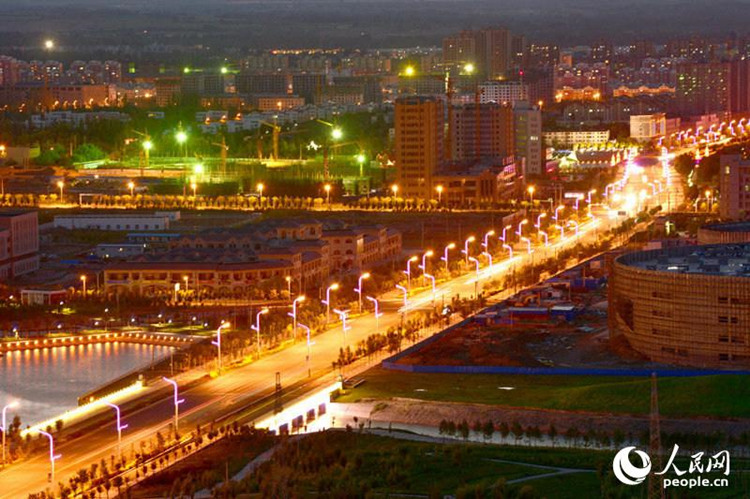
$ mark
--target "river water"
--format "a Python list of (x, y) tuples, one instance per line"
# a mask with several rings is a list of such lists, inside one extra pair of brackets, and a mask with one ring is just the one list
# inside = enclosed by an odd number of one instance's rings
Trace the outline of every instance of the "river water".
[(0, 410), (8, 403), (16, 400), (19, 404), (18, 408), (8, 410), (10, 424), (11, 415), (20, 415), (23, 427), (46, 420), (77, 406), (77, 398), (86, 392), (137, 368), (147, 365), (153, 360), (169, 354), (171, 347), (120, 343), (105, 343), (100, 344), (60, 347), (49, 349), (7, 353), (4, 357), (0, 357)]

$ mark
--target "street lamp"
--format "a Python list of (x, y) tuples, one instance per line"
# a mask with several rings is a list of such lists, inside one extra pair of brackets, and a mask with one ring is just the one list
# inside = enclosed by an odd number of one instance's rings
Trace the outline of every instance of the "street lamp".
[(291, 280), (292, 282), (291, 276), (288, 275), (284, 277), (287, 284), (287, 288), (289, 297), (291, 298)]
[(56, 455), (54, 451), (54, 440), (53, 436), (49, 433), (45, 431), (40, 431), (38, 432), (48, 438), (50, 451), (49, 456), (51, 468), (50, 478), (49, 482), (54, 483), (55, 477), (55, 461), (61, 457), (60, 453)]
[(362, 298), (363, 280), (370, 278), (370, 272), (365, 272), (359, 276), (358, 281), (358, 287), (353, 289), (358, 295), (358, 300), (359, 312), (362, 313)]
[(188, 139), (188, 136), (186, 132), (182, 130), (178, 130), (176, 134), (175, 133), (175, 138), (178, 144), (183, 147), (183, 156), (187, 156), (186, 146), (185, 145)]
[(330, 323), (330, 293), (333, 289), (334, 291), (339, 289), (339, 283), (334, 283), (326, 288), (326, 299), (321, 302), (326, 305), (327, 310), (326, 317), (326, 324)]
[(424, 253), (422, 257), (421, 264), (419, 267), (423, 272), (424, 273), (426, 273), (426, 259), (429, 257), (433, 256), (434, 252), (432, 250), (428, 250), (428, 251)]
[(549, 247), (549, 243), (548, 234), (540, 229), (538, 231), (540, 235), (544, 237), (544, 241), (545, 241), (544, 245)]
[(17, 401), (14, 401), (6, 405), (5, 405), (2, 411), (2, 462), (4, 467), (6, 463), (6, 445), (7, 423), (7, 418), (6, 420), (7, 410), (10, 409), (17, 408), (19, 404)]
[(269, 308), (265, 307), (256, 314), (255, 324), (251, 325), (251, 330), (254, 330), (256, 333), (256, 342), (258, 358), (260, 358), (260, 319), (261, 315), (269, 313)]
[(449, 250), (453, 249), (457, 246), (452, 242), (445, 246), (444, 251), (444, 256), (440, 259), (445, 262), (446, 272), (449, 272)]
[(410, 290), (411, 272), (411, 262), (415, 262), (419, 259), (418, 258), (417, 256), (411, 256), (407, 261), (407, 267), (405, 272), (404, 270), (404, 273), (407, 277), (407, 289)]
[(397, 284), (395, 287), (401, 291), (403, 292), (403, 304), (404, 308), (407, 307), (408, 301), (408, 289), (403, 286)]
[(485, 251), (489, 251), (489, 237), (495, 235), (495, 231), (493, 230), (489, 230), (484, 236), (482, 246), (484, 247)]
[(163, 380), (173, 386), (174, 396), (173, 394), (174, 412), (174, 422), (175, 432), (176, 434), (178, 429), (179, 405), (185, 402), (185, 400), (179, 398), (179, 393), (177, 381), (163, 376)]
[(293, 300), (292, 305), (292, 311), (287, 314), (293, 318), (293, 335), (296, 340), (297, 324), (297, 317), (298, 303), (304, 302), (306, 298), (305, 295), (301, 295)]
[(528, 186), (527, 191), (529, 195), (530, 199), (530, 202), (533, 204), (535, 190), (535, 186), (531, 185), (532, 186)]
[(344, 342), (346, 339), (346, 332), (351, 329), (351, 327), (347, 325), (347, 319), (349, 311), (350, 310), (344, 310), (334, 309), (334, 312), (339, 315), (339, 317), (342, 322), (342, 330), (344, 338)]
[(55, 44), (54, 40), (50, 39), (46, 39), (44, 43), (44, 46), (46, 50), (52, 50), (55, 48)]
[(512, 225), (507, 225), (503, 228), (502, 235), (502, 236), (498, 238), (504, 243), (508, 241), (507, 240), (506, 235), (508, 230), (512, 229)]
[(394, 198), (396, 198), (398, 193), (399, 187), (396, 183), (391, 186), (391, 190), (393, 194)]
[(187, 294), (189, 291), (189, 277), (188, 275), (184, 275), (182, 279), (183, 279), (184, 284), (185, 288), (185, 293)]
[(522, 235), (522, 231), (523, 225), (527, 224), (529, 220), (525, 219), (518, 224), (518, 228), (516, 232), (516, 233), (520, 238)]
[(434, 303), (436, 296), (436, 280), (434, 276), (430, 274), (426, 273), (424, 273), (424, 277), (431, 280), (432, 295), (432, 299), (433, 303)]
[(556, 222), (559, 220), (559, 214), (560, 210), (564, 209), (564, 205), (560, 205), (556, 207), (555, 210), (553, 218)]
[(85, 274), (80, 276), (80, 279), (82, 283), (82, 290), (83, 298), (85, 299), (87, 294), (86, 285), (87, 281), (87, 277)]
[(129, 181), (127, 185), (130, 191), (130, 196), (132, 197), (134, 196), (134, 192), (135, 184), (133, 181)]
[(194, 182), (191, 183), (191, 188), (193, 192), (193, 197), (196, 197), (197, 192), (197, 184)]
[(222, 334), (222, 329), (230, 327), (230, 322), (223, 322), (217, 329), (217, 340), (212, 342), (217, 348), (218, 372), (221, 373), (222, 367), (221, 342)]
[(469, 236), (465, 241), (464, 248), (462, 252), (465, 256), (467, 263), (468, 263), (470, 257), (469, 250), (469, 244), (475, 241), (476, 240), (475, 236)]
[(329, 210), (330, 208), (330, 200), (331, 184), (325, 184), (324, 187), (324, 189), (326, 193), (326, 202), (328, 206)]
[(444, 189), (443, 185), (437, 185), (436, 188), (436, 190), (438, 194), (438, 202), (441, 203), (442, 199), (442, 194)]
[(310, 328), (302, 323), (298, 326), (306, 331), (306, 338), (307, 350), (306, 361), (308, 373), (308, 377), (312, 376), (311, 375), (310, 363), (311, 351), (310, 332)]
[(521, 241), (526, 242), (527, 246), (527, 250), (528, 254), (532, 254), (531, 242), (529, 238), (525, 237), (523, 237), (522, 236)]
[(541, 219), (546, 217), (548, 213), (544, 212), (540, 214), (539, 214), (537, 218), (537, 222), (535, 225), (536, 228), (539, 229), (541, 228)]
[(587, 204), (590, 205), (591, 205), (592, 201), (592, 194), (594, 194), (598, 191), (595, 189), (591, 189), (593, 190), (589, 190), (587, 194)]
[(482, 255), (487, 257), (488, 259), (488, 265), (491, 271), (493, 265), (493, 261), (492, 256), (489, 252), (486, 251), (482, 253)]
[(513, 247), (508, 244), (503, 244), (503, 249), (505, 249), (509, 251), (509, 259), (510, 261), (513, 257)]
[(579, 226), (578, 222), (572, 220), (568, 222), (568, 224), (573, 225), (575, 229), (575, 236), (578, 236), (579, 230)]
[(64, 189), (65, 183), (61, 180), (62, 181), (58, 181), (57, 184), (56, 184), (60, 191), (60, 200), (62, 203), (64, 196)]
[(379, 307), (379, 303), (377, 299), (373, 297), (369, 296), (365, 297), (374, 304), (374, 313), (376, 320), (376, 334), (380, 333), (379, 332), (379, 319), (383, 314), (380, 312)]
[(560, 236), (561, 240), (564, 240), (564, 226), (562, 225), (555, 225), (554, 227), (560, 230)]
[(265, 187), (263, 183), (257, 183), (256, 187), (259, 194), (259, 204), (262, 205), (263, 195), (264, 187)]
[(116, 427), (118, 435), (118, 453), (120, 460), (122, 459), (121, 442), (122, 430), (128, 427), (128, 424), (122, 425), (121, 422), (121, 412), (120, 407), (110, 402), (105, 402), (105, 404), (109, 406), (115, 410), (116, 414)]

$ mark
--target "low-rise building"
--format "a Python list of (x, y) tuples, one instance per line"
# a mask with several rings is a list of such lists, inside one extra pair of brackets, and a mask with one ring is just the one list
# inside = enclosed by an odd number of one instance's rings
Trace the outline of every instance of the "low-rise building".
[(547, 131), (543, 132), (544, 141), (546, 145), (562, 147), (571, 147), (580, 144), (587, 144), (591, 145), (606, 144), (610, 139), (610, 130), (577, 130)]
[(157, 213), (153, 214), (97, 214), (75, 215), (58, 215), (54, 217), (53, 224), (55, 228), (76, 229), (89, 229), (113, 231), (129, 231), (133, 230), (148, 231), (163, 231), (169, 229), (170, 221), (170, 215), (167, 213)]
[(645, 115), (630, 115), (630, 135), (632, 139), (640, 141), (649, 141), (655, 138), (664, 136), (666, 133), (666, 117), (664, 113), (657, 113)]

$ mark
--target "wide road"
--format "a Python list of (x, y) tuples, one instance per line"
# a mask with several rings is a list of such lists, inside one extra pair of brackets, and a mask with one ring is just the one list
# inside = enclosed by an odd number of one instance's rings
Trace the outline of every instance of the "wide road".
[[(576, 237), (574, 227), (567, 228), (565, 239), (553, 238), (548, 247), (535, 248), (531, 255), (524, 245), (515, 244), (514, 258), (508, 259), (505, 252), (491, 268), (482, 256), (482, 268), (437, 285), (434, 295), (430, 288), (411, 295), (407, 306), (403, 307), (403, 295), (399, 290), (380, 296), (381, 317), (375, 318), (373, 314), (366, 314), (348, 321), (351, 329), (344, 335), (340, 326), (314, 336), (309, 347), (311, 354), (308, 361), (308, 344), (303, 339), (290, 347), (245, 366), (227, 371), (222, 375), (180, 393), (185, 401), (180, 407), (179, 427), (183, 432), (194, 429), (197, 424), (205, 424), (241, 405), (273, 390), (278, 372), (283, 386), (289, 386), (308, 378), (308, 369), (314, 377), (329, 374), (342, 346), (352, 346), (378, 330), (384, 331), (400, 322), (402, 313), (431, 308), (443, 299), (448, 303), (453, 296), (472, 297), (483, 281), (499, 277), (530, 262), (538, 263), (561, 249), (595, 241), (598, 234), (620, 223), (623, 219), (607, 216), (612, 211), (603, 207), (594, 207), (595, 219), (581, 224)], [(0, 473), (0, 498), (21, 498), (49, 487), (57, 493), (57, 482), (65, 483), (80, 469), (118, 453), (114, 417), (82, 438), (63, 443), (54, 450), (62, 456), (56, 462), (55, 479), (53, 484), (48, 483), (49, 455), (45, 453), (9, 467)], [(122, 451), (126, 453), (139, 450), (139, 442), (153, 436), (158, 430), (165, 434), (172, 428), (174, 409), (170, 388), (165, 384), (164, 399), (138, 410), (123, 410), (123, 422), (129, 425), (123, 433)], [(631, 175), (621, 192), (641, 192), (647, 185), (639, 175)], [(526, 234), (533, 230), (531, 221), (524, 228)], [(430, 265), (440, 264), (437, 253)], [(647, 168), (655, 174), (659, 168)], [(419, 283), (421, 278), (415, 277), (413, 283)], [(365, 299), (366, 306), (371, 309), (371, 304)], [(459, 258), (457, 249), (452, 256)]]

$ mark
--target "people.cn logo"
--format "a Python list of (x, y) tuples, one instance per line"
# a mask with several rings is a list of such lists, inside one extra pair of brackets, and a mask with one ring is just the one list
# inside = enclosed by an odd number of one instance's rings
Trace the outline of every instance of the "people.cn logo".
[[(645, 452), (638, 450), (633, 446), (622, 448), (615, 456), (613, 462), (613, 471), (618, 480), (624, 484), (629, 485), (636, 485), (642, 483), (648, 475), (651, 469), (651, 462), (649, 457)], [(630, 460), (630, 455), (631, 451), (638, 455), (642, 463), (641, 467), (634, 465)]]

